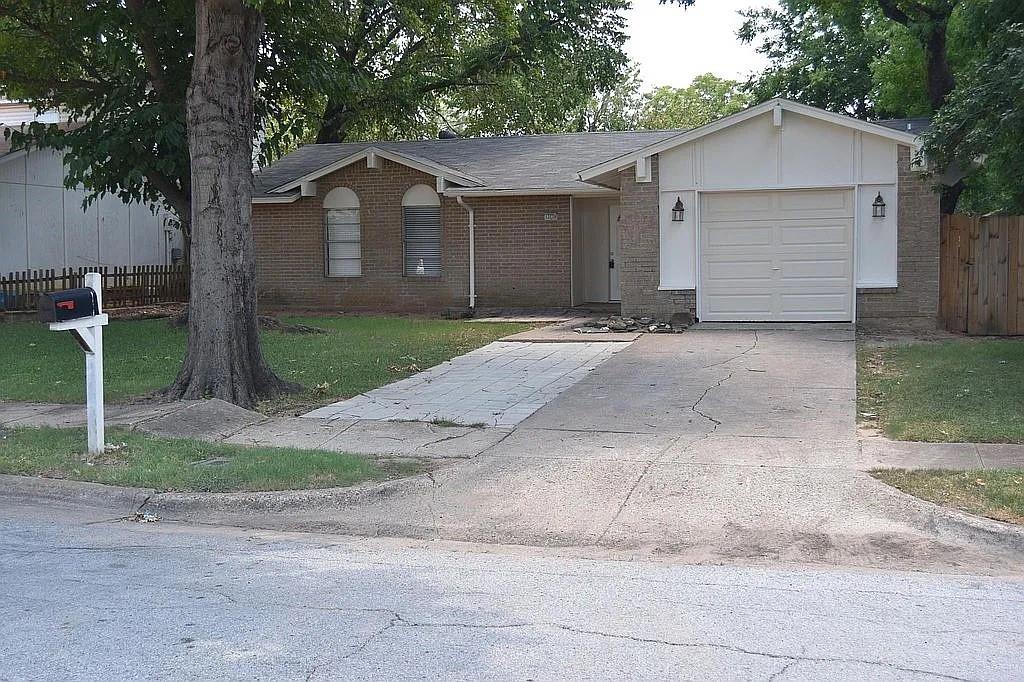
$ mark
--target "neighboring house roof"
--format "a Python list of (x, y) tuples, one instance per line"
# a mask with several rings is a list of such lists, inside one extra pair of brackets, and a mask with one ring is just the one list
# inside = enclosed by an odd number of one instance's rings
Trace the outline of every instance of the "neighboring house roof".
[(892, 129), (919, 135), (931, 128), (931, 119), (926, 117), (917, 117), (915, 118), (906, 118), (879, 120), (873, 122)]
[[(697, 128), (680, 132), (639, 149), (628, 150), (621, 155), (591, 166), (581, 166), (580, 179), (584, 181), (596, 181), (602, 176), (622, 169), (636, 163), (639, 172), (642, 165), (647, 164), (650, 157), (763, 114), (774, 111), (780, 116), (782, 111), (789, 111), (883, 137), (905, 144), (916, 145), (916, 135), (889, 127), (780, 98), (775, 98)], [(781, 125), (782, 118), (777, 118), (777, 125)]]
[(511, 192), (532, 193), (568, 193), (594, 191), (595, 187), (578, 179), (577, 171), (581, 168), (679, 134), (678, 130), (668, 131), (606, 132), (552, 135), (540, 135), (389, 142), (378, 142), (305, 145), (257, 174), (254, 198), (261, 199), (283, 198), (282, 193), (293, 192), (302, 180), (312, 180), (375, 153), (441, 176), (462, 186), (447, 192), (470, 194)]

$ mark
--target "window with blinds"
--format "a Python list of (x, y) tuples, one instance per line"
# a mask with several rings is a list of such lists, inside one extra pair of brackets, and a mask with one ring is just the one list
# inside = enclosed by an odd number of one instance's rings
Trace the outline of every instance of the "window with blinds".
[(326, 209), (326, 265), (327, 275), (333, 277), (355, 277), (361, 275), (361, 245), (360, 212), (358, 208)]
[(404, 206), (403, 212), (404, 268), (404, 274), (408, 276), (439, 276), (441, 272), (441, 226), (439, 206)]

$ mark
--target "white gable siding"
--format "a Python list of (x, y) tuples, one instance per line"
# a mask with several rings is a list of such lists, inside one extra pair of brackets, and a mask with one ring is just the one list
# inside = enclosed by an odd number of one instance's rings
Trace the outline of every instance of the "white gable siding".
[[(871, 287), (896, 286), (896, 141), (787, 110), (783, 112), (781, 128), (774, 126), (771, 111), (659, 153), (660, 215), (660, 287), (673, 290), (694, 288), (698, 279), (698, 192), (844, 187), (857, 189), (857, 214), (855, 224), (855, 277), (857, 286)], [(887, 204), (887, 218), (871, 219), (870, 203), (880, 191)], [(682, 198), (687, 211), (685, 223), (671, 222), (671, 208), (677, 197)]]
[(0, 275), (27, 269), (73, 267), (99, 265), (114, 266), (163, 264), (168, 262), (170, 248), (181, 246), (180, 234), (174, 230), (172, 244), (165, 244), (165, 212), (153, 214), (147, 206), (137, 204), (127, 205), (115, 197), (107, 196), (82, 209), (84, 190), (63, 188), (62, 155), (51, 150), (33, 150), (26, 154), (16, 153), (0, 159)]

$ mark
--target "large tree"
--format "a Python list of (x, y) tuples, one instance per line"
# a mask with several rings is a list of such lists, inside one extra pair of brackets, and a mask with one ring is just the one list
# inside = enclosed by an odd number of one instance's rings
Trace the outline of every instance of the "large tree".
[[(41, 109), (58, 108), (73, 118), (73, 130), (35, 124), (15, 135), (16, 146), (49, 145), (65, 151), (68, 184), (82, 184), (93, 197), (113, 191), (123, 198), (166, 203), (191, 233), (192, 292), (187, 358), (169, 394), (188, 397), (215, 396), (245, 405), (287, 388), (266, 366), (259, 349), (249, 207), (254, 120), (274, 122), (264, 127), (269, 148), (315, 120), (320, 139), (341, 139), (358, 123), (397, 125), (414, 118), (435, 97), (469, 87), (482, 89), (510, 72), (523, 78), (564, 58), (601, 54), (614, 61), (622, 41), (616, 37), (609, 44), (599, 27), (613, 21), (622, 0), (528, 0), (520, 3), (498, 0), (376, 2), (372, 0), (317, 0), (301, 4), (231, 0), (0, 0), (0, 95), (27, 100)], [(586, 52), (590, 40), (597, 52)]]
[(964, 196), (967, 210), (981, 213), (993, 211), (1024, 213), (1024, 165), (1019, 161), (1024, 155), (1024, 6), (1017, 0), (993, 0), (984, 7), (973, 7), (965, 23), (965, 31), (971, 38), (975, 60), (963, 73), (961, 81), (933, 121), (933, 128), (926, 136), (925, 153), (942, 167), (959, 168), (966, 172), (969, 192)]
[(290, 121), (272, 132), (270, 144), (278, 145), (278, 132), (285, 138), (282, 150), (297, 137), (312, 134), (316, 142), (411, 137), (436, 134), (439, 126), (453, 127), (466, 134), (504, 134), (546, 132), (567, 126), (567, 114), (600, 90), (614, 85), (625, 66), (622, 10), (629, 5), (625, 0), (528, 0), (517, 4), (506, 0), (434, 1), (410, 0), (313, 0), (278, 27), (270, 29), (275, 53), (286, 55), (286, 72), (296, 77), (285, 84), (292, 101)]
[(189, 309), (189, 341), (185, 360), (174, 384), (166, 391), (171, 397), (193, 399), (214, 396), (246, 407), (295, 387), (275, 376), (262, 355), (256, 306), (255, 257), (251, 231), (252, 153), (254, 136), (256, 67), (264, 21), (259, 11), (238, 0), (196, 0), (196, 48), (186, 102), (188, 145), (191, 162), (192, 227), (191, 298)]

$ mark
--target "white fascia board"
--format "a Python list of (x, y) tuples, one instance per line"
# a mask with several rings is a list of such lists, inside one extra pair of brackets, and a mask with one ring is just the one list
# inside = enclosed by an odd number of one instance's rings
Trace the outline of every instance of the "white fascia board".
[(252, 204), (286, 204), (296, 202), (300, 197), (299, 193), (281, 195), (280, 197), (269, 197), (265, 196), (257, 197), (253, 197), (251, 201)]
[(775, 111), (776, 107), (857, 130), (915, 147), (919, 146), (919, 139), (916, 135), (892, 129), (848, 116), (827, 111), (788, 100), (778, 98), (767, 101), (700, 127), (692, 129), (635, 151), (627, 153), (580, 171), (579, 178), (585, 182), (605, 173), (620, 171), (641, 160), (671, 149), (763, 114)]
[(550, 189), (497, 189), (452, 187), (445, 190), (443, 195), (447, 197), (455, 197), (459, 196), (470, 197), (533, 196), (615, 196), (619, 195), (619, 190), (597, 186), (593, 187)]
[(485, 184), (482, 180), (443, 165), (407, 154), (385, 150), (371, 146), (288, 182), (282, 185), (269, 190), (270, 193), (277, 193), (286, 192), (300, 186), (304, 182), (315, 180), (323, 176), (361, 160), (383, 158), (434, 176), (443, 176), (449, 180), (472, 186), (479, 186)]

